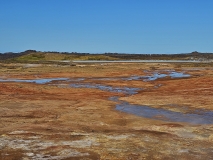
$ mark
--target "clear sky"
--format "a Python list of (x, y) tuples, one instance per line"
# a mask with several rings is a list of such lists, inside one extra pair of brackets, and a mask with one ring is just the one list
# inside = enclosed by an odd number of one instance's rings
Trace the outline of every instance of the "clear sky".
[(101, 53), (106, 52), (131, 53), (185, 53), (194, 51), (205, 52), (213, 52), (213, 0), (0, 0), (0, 52), (19, 52), (30, 49), (41, 51), (56, 51)]

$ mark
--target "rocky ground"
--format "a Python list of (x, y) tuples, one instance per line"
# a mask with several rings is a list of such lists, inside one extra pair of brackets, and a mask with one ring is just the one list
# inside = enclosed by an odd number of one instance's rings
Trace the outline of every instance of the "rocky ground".
[[(0, 82), (0, 160), (29, 160), (33, 159), (38, 160), (50, 160), (54, 159), (69, 160), (93, 160), (100, 159), (107, 160), (168, 159), (195, 159), (193, 160), (213, 159), (213, 123), (202, 124), (180, 121), (171, 121), (160, 114), (156, 117), (146, 118), (116, 110), (116, 106), (119, 102), (110, 100), (109, 97), (118, 97), (120, 101), (128, 102), (133, 105), (145, 105), (154, 108), (163, 109), (184, 114), (193, 113), (201, 109), (208, 113), (213, 111), (213, 67), (206, 65), (193, 67), (189, 65), (180, 65), (163, 63), (159, 64), (155, 63), (143, 64), (122, 64), (108, 64), (64, 65), (38, 64), (34, 65), (24, 64), (1, 64), (0, 73), (0, 79), (22, 79), (63, 78), (68, 78), (70, 81), (59, 80), (41, 84), (26, 82), (8, 82), (4, 81)], [(91, 87), (70, 87), (72, 83), (77, 84), (97, 84), (105, 86), (117, 87), (122, 88), (126, 87), (141, 88), (136, 94), (128, 94), (121, 92), (111, 92), (110, 90)], [(178, 78), (165, 77), (150, 81), (146, 81), (142, 78), (128, 80), (127, 78), (135, 76), (144, 77), (151, 75), (155, 72), (163, 74), (171, 70), (179, 72), (183, 72), (192, 76), (188, 77)]]

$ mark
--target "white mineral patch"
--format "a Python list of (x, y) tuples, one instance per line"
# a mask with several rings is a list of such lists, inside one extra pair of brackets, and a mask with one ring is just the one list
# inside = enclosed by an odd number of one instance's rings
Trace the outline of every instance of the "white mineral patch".
[[(86, 139), (74, 141), (61, 141), (57, 142), (51, 141), (43, 141), (35, 139), (31, 139), (29, 140), (14, 138), (6, 136), (2, 136), (1, 138), (0, 136), (0, 150), (6, 147), (8, 148), (15, 149), (20, 149), (24, 151), (22, 152), (26, 152), (25, 155), (24, 159), (41, 160), (58, 160), (71, 157), (83, 156), (87, 156), (90, 154), (88, 153), (83, 153), (78, 151), (74, 149), (63, 149), (63, 147), (62, 148), (61, 150), (56, 152), (56, 157), (55, 155), (53, 156), (47, 153), (43, 154), (44, 150), (50, 147), (58, 146), (66, 146), (78, 148), (85, 148), (90, 147), (95, 145), (99, 145), (96, 141), (95, 139)], [(22, 131), (20, 132), (13, 132), (13, 134), (16, 133), (23, 133)], [(39, 153), (39, 154), (36, 153), (40, 152)]]
[(110, 136), (106, 136), (106, 138), (116, 140), (121, 140), (126, 139), (131, 136), (129, 135), (108, 135)]
[(65, 141), (61, 142), (61, 144), (66, 145), (68, 145), (72, 147), (79, 148), (84, 148), (89, 147), (93, 145), (95, 146), (100, 144), (98, 143), (93, 139), (82, 139), (84, 140), (69, 141)]
[(79, 132), (72, 132), (71, 135), (80, 136), (89, 136), (91, 134)]
[(8, 133), (11, 134), (21, 134), (30, 133), (27, 131), (19, 130), (21, 131), (15, 131)]
[(30, 157), (34, 156), (34, 153), (26, 153), (26, 155)]
[(78, 150), (70, 149), (66, 149), (62, 150), (56, 154), (60, 155), (58, 156), (69, 157), (83, 156), (87, 156), (90, 154), (88, 153), (83, 153), (76, 151)]

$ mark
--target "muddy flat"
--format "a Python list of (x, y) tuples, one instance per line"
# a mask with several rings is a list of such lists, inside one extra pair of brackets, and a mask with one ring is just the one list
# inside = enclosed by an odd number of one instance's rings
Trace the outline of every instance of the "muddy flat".
[(203, 65), (186, 63), (175, 64), (174, 63), (112, 63), (65, 65), (43, 64), (35, 65), (13, 64), (1, 64), (0, 73), (0, 159), (3, 160), (32, 160), (53, 160), (51, 159), (71, 160), (75, 159), (80, 160), (125, 160), (158, 159), (162, 160), (169, 159), (196, 160), (213, 159), (213, 67), (210, 63)]

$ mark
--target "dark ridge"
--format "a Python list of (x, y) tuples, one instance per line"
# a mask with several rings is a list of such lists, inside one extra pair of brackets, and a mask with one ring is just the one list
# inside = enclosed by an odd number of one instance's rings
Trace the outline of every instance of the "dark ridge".
[(46, 54), (46, 53), (51, 54), (51, 53), (56, 54), (73, 55), (78, 56), (89, 56), (87, 55), (98, 56), (103, 55), (122, 60), (202, 60), (208, 60), (213, 59), (213, 53), (202, 53), (195, 51), (190, 53), (168, 54), (137, 54), (119, 53), (105, 53), (95, 54), (87, 53), (69, 52), (64, 52), (50, 51), (46, 51), (26, 50), (26, 51), (18, 53), (8, 52), (4, 53), (0, 53), (0, 60), (4, 61), (5, 60), (13, 60), (16, 58), (33, 53), (37, 53), (37, 52), (41, 53)]

